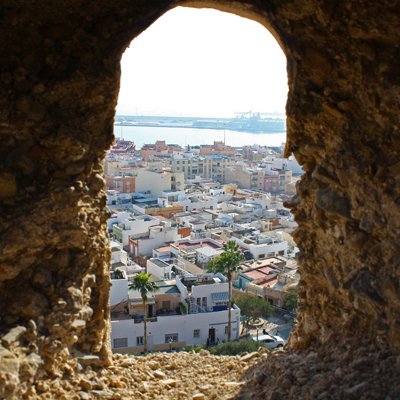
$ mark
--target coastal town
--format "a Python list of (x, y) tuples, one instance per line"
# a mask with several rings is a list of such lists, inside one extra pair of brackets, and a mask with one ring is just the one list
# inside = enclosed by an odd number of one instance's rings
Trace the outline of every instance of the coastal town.
[[(295, 185), (303, 172), (296, 160), (282, 158), (283, 147), (273, 148), (258, 145), (235, 148), (216, 141), (211, 145), (181, 147), (161, 140), (142, 146), (138, 151), (133, 141), (118, 139), (106, 155), (105, 168), (108, 207), (110, 211), (108, 226), (111, 239), (110, 291), (111, 331), (111, 349), (117, 353), (139, 354), (144, 351), (178, 351), (189, 346), (205, 345), (209, 346), (250, 336), (270, 347), (281, 347), (286, 341), (295, 318), (295, 302), (299, 278), (295, 256), (297, 248), (291, 236), (296, 224), (290, 210), (284, 207), (284, 201), (295, 193)], [(234, 247), (239, 255), (238, 268), (230, 275), (209, 267), (228, 250), (228, 244)], [(255, 298), (269, 305), (271, 318), (266, 319), (259, 314), (246, 311), (247, 316), (237, 305), (249, 297)], [(145, 297), (135, 282), (138, 277), (148, 277), (151, 289)]]

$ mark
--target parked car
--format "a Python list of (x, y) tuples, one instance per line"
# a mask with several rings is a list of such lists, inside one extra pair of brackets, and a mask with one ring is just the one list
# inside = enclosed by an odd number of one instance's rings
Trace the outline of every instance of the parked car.
[(268, 348), (279, 348), (283, 347), (286, 343), (284, 339), (279, 336), (271, 335), (267, 334), (263, 334), (263, 335), (256, 336), (252, 336), (253, 341), (257, 341), (262, 345)]

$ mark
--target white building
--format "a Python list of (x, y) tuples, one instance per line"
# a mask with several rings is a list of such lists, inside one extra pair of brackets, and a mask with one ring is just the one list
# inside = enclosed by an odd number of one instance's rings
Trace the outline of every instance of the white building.
[(209, 209), (217, 209), (218, 203), (218, 196), (211, 196), (200, 193), (196, 193), (187, 196), (186, 198), (178, 201), (176, 203), (183, 206), (183, 210), (186, 211), (200, 210)]
[(236, 243), (250, 252), (252, 256), (255, 260), (262, 259), (269, 257), (277, 256), (281, 255), (286, 257), (288, 249), (288, 242), (284, 240), (277, 238), (270, 237), (266, 237), (260, 234), (251, 234), (253, 235), (241, 236), (243, 237), (232, 236), (231, 240), (235, 240)]
[[(148, 351), (164, 351), (169, 350), (170, 345), (172, 349), (178, 349), (188, 345), (206, 344), (209, 338), (214, 338), (214, 342), (221, 342), (227, 339), (228, 315), (228, 310), (223, 311), (182, 315), (160, 316), (148, 322)], [(123, 320), (112, 320), (111, 325), (111, 343), (112, 351), (116, 353), (137, 353), (143, 351), (143, 323), (136, 323), (131, 319)], [(240, 311), (235, 305), (232, 311), (232, 339), (235, 340), (239, 338), (240, 323)]]
[[(214, 249), (218, 252), (223, 252), (223, 245), (219, 242), (213, 239), (207, 238), (205, 239), (183, 239), (174, 243), (171, 243), (171, 255), (177, 258), (181, 257), (193, 263), (197, 263), (199, 255), (198, 250), (205, 248), (209, 248)], [(200, 258), (204, 261), (207, 256), (201, 253)], [(208, 253), (208, 257), (212, 257), (212, 253)]]
[(267, 174), (271, 173), (271, 169), (277, 169), (281, 170), (284, 169), (292, 171), (293, 174), (298, 175), (302, 175), (304, 172), (294, 156), (288, 158), (284, 158), (278, 157), (274, 155), (268, 155), (263, 159), (263, 163), (264, 169)]
[(128, 288), (129, 282), (125, 274), (123, 272), (123, 278), (117, 279), (111, 279), (110, 300), (110, 306), (111, 312), (116, 309), (120, 309), (121, 303), (126, 303), (128, 299)]
[(111, 250), (111, 265), (112, 279), (113, 277), (113, 272), (118, 270), (124, 273), (124, 278), (130, 280), (138, 273), (146, 271), (141, 267), (130, 259), (127, 252), (122, 248), (122, 244), (118, 242), (111, 240), (110, 244)]
[(171, 221), (167, 220), (162, 220), (159, 225), (151, 226), (148, 229), (147, 233), (141, 236), (135, 238), (131, 236), (129, 240), (129, 252), (132, 256), (137, 257), (148, 257), (152, 255), (153, 249), (163, 246), (167, 243), (177, 241), (182, 238), (178, 231), (177, 224)]
[[(214, 343), (227, 340), (228, 326), (228, 285), (225, 277), (221, 275), (206, 274), (199, 277), (193, 276), (184, 281), (178, 278), (174, 281), (157, 282), (159, 289), (154, 295), (149, 297), (148, 308), (150, 317), (148, 321), (148, 350), (153, 351), (159, 351), (182, 348), (187, 345)], [(143, 351), (143, 323), (139, 312), (143, 312), (141, 299), (135, 300), (140, 294), (129, 293), (129, 308), (131, 316), (122, 314), (112, 316), (111, 347), (114, 352), (135, 353)], [(234, 305), (231, 311), (232, 318), (231, 331), (233, 340), (238, 339), (240, 334), (240, 310)], [(182, 313), (175, 310), (180, 308), (187, 310)], [(178, 303), (186, 305), (174, 308)]]
[(172, 172), (164, 170), (159, 171), (155, 171), (144, 169), (138, 169), (135, 182), (135, 187), (137, 192), (141, 192), (150, 193), (154, 196), (160, 196), (162, 192), (169, 191), (180, 191), (184, 189), (184, 174), (181, 172)]
[(115, 240), (121, 242), (124, 246), (128, 246), (129, 242), (129, 238), (136, 238), (147, 234), (151, 226), (159, 225), (160, 221), (156, 218), (152, 216), (148, 215), (144, 215), (134, 216), (131, 215), (130, 217), (117, 224), (113, 224), (113, 236)]
[(114, 225), (124, 221), (125, 220), (129, 219), (131, 216), (131, 214), (129, 212), (120, 210), (114, 210), (112, 214), (108, 220), (108, 229), (111, 233)]
[(157, 280), (172, 279), (174, 275), (172, 268), (175, 265), (169, 261), (172, 259), (150, 258), (146, 263), (147, 273), (151, 274), (152, 278)]
[(223, 249), (216, 249), (211, 247), (205, 246), (207, 247), (202, 247), (196, 250), (197, 257), (196, 258), (196, 264), (200, 266), (207, 267), (208, 263), (214, 258), (220, 255), (223, 251)]

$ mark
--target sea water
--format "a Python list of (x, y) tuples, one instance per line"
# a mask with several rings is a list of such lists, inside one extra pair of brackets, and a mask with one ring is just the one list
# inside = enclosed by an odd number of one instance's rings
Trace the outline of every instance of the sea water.
[(181, 146), (211, 144), (215, 141), (225, 141), (226, 144), (235, 147), (239, 147), (256, 144), (265, 146), (278, 147), (286, 141), (286, 132), (276, 133), (253, 133), (225, 130), (186, 128), (164, 127), (148, 127), (126, 126), (114, 126), (114, 133), (116, 137), (134, 141), (138, 149), (144, 144), (149, 143), (153, 143), (157, 140), (165, 140), (167, 144), (177, 144)]

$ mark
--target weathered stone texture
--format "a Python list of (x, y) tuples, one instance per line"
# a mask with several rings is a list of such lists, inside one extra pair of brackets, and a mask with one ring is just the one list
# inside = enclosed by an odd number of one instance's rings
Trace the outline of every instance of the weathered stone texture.
[[(279, 41), (287, 56), (289, 85), (287, 154), (294, 153), (306, 172), (298, 187), (298, 195), (290, 203), (299, 225), (295, 238), (301, 250), (301, 296), (299, 322), (290, 342), (290, 350), (274, 358), (275, 368), (261, 365), (246, 393), (273, 398), (324, 398), (325, 381), (342, 388), (337, 398), (361, 398), (358, 392), (376, 382), (376, 376), (390, 376), (399, 371), (398, 361), (390, 363), (400, 352), (400, 327), (399, 246), (400, 218), (399, 161), (400, 143), (398, 111), (400, 100), (400, 4), (396, 1), (381, 1), (249, 0), (245, 1), (191, 1), (186, 4), (211, 6), (253, 18), (265, 24)], [(101, 166), (103, 156), (113, 140), (112, 126), (119, 85), (119, 60), (128, 43), (170, 7), (185, 2), (171, 0), (59, 1), (54, 0), (22, 2), (3, 0), (0, 11), (1, 44), (0, 49), (0, 212), (0, 319), (2, 342), (0, 349), (0, 397), (24, 391), (44, 370), (56, 376), (66, 368), (65, 360), (73, 354), (95, 354), (106, 364), (110, 362), (108, 339), (108, 257), (104, 184)], [(307, 375), (307, 365), (300, 362), (304, 354), (313, 355), (314, 387), (300, 374), (293, 386), (302, 385), (302, 390), (291, 389), (287, 379), (297, 369)], [(351, 359), (380, 364), (378, 370), (369, 367), (354, 373), (350, 383), (341, 376)], [(380, 393), (395, 394), (383, 385)], [(263, 378), (263, 367), (270, 378)], [(334, 374), (328, 365), (340, 372)]]

